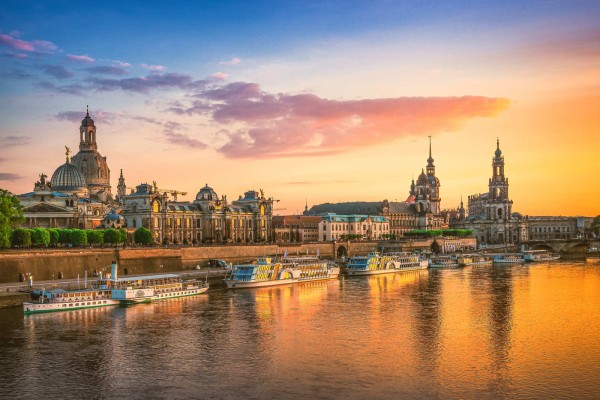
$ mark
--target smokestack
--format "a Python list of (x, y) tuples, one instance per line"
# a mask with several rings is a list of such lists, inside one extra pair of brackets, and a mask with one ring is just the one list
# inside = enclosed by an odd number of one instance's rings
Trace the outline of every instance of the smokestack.
[(116, 261), (112, 261), (111, 268), (111, 278), (113, 281), (117, 281), (118, 276), (117, 270), (118, 270)]

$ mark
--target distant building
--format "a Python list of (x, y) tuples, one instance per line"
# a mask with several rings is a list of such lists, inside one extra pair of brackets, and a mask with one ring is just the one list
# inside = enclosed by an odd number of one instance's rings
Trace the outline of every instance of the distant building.
[(318, 232), (319, 224), (322, 219), (320, 216), (289, 215), (287, 216), (273, 216), (273, 228), (275, 233), (276, 241), (281, 242), (316, 242), (319, 238)]
[(498, 244), (520, 243), (529, 240), (528, 220), (518, 213), (513, 213), (512, 208), (513, 202), (509, 197), (509, 183), (504, 170), (504, 157), (500, 149), (498, 139), (497, 147), (492, 160), (492, 176), (489, 180), (487, 193), (472, 195), (468, 197), (468, 209), (466, 213), (462, 201), (459, 210), (459, 218), (450, 222), (451, 228), (466, 229), (471, 229), (480, 243)]
[(358, 235), (362, 238), (368, 240), (380, 240), (388, 238), (389, 232), (389, 222), (384, 216), (368, 215), (346, 215), (328, 214), (323, 216), (319, 226), (319, 234), (320, 241), (327, 241), (343, 239), (349, 235)]
[(265, 198), (262, 192), (248, 191), (236, 201), (229, 203), (225, 195), (219, 198), (216, 192), (207, 185), (201, 188), (193, 202), (169, 200), (167, 193), (160, 193), (157, 187), (147, 184), (139, 184), (134, 193), (122, 197), (123, 207), (121, 214), (125, 219), (128, 227), (135, 229), (143, 226), (151, 231), (156, 243), (240, 243), (270, 241), (274, 239), (272, 220), (273, 198)]
[(578, 217), (548, 217), (538, 216), (536, 217), (529, 217), (528, 220), (529, 240), (534, 241), (545, 241), (559, 239), (575, 239), (582, 233), (578, 228)]

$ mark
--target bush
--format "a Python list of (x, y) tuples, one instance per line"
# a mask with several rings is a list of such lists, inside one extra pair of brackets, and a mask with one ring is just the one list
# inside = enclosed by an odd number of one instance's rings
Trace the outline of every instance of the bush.
[(6, 228), (4, 229), (0, 229), (0, 248), (5, 249), (5, 248), (9, 248), (11, 245), (11, 229)]
[(134, 239), (135, 243), (145, 245), (149, 245), (149, 244), (153, 243), (152, 233), (146, 228), (142, 227), (140, 227), (135, 231), (134, 235)]
[(108, 229), (104, 231), (104, 242), (110, 244), (114, 244), (116, 245), (122, 242), (120, 232), (115, 229)]
[(31, 246), (31, 230), (24, 228), (17, 228), (12, 232), (11, 239), (11, 245), (14, 247), (27, 247)]
[(120, 243), (126, 243), (127, 241), (127, 230), (124, 228), (120, 228), (118, 231), (120, 235)]
[(86, 234), (88, 244), (103, 244), (104, 242), (104, 235), (102, 230), (88, 230), (84, 231)]
[(73, 230), (67, 229), (60, 229), (58, 230), (59, 236), (58, 243), (63, 244), (68, 244), (72, 243), (71, 239), (72, 231)]
[(55, 246), (59, 243), (59, 230), (55, 228), (50, 228), (46, 230), (48, 231), (50, 238), (50, 245)]
[(83, 246), (87, 244), (87, 236), (86, 231), (77, 229), (71, 231), (71, 243), (76, 246)]
[(46, 247), (49, 245), (50, 241), (50, 234), (46, 229), (40, 228), (36, 228), (32, 230), (31, 238), (32, 244), (38, 246), (42, 247)]

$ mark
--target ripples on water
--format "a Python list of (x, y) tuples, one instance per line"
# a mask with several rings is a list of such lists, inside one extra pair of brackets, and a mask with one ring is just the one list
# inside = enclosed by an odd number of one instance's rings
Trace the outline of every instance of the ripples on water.
[(519, 266), (468, 268), (460, 270), (438, 270), (352, 278), (252, 290), (215, 290), (197, 297), (169, 300), (125, 308), (103, 308), (23, 317), (21, 308), (0, 310), (0, 398), (313, 398), (596, 398), (600, 392), (600, 263), (560, 263)]

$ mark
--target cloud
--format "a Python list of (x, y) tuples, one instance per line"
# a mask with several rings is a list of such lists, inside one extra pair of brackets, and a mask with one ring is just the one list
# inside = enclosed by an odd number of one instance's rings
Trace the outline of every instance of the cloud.
[(59, 79), (63, 79), (70, 78), (74, 76), (74, 73), (66, 69), (65, 67), (56, 65), (46, 65), (42, 67), (42, 70), (47, 73), (47, 74)]
[(235, 65), (240, 63), (242, 59), (235, 57), (228, 61), (223, 61), (219, 62), (219, 64), (224, 65)]
[(103, 79), (95, 78), (91, 80), (91, 83), (96, 90), (103, 91), (122, 90), (131, 92), (146, 93), (153, 89), (168, 89), (172, 88), (189, 89), (199, 88), (205, 85), (205, 81), (194, 81), (192, 77), (188, 75), (175, 73), (170, 73), (166, 74), (151, 74), (145, 77), (117, 79)]
[(23, 179), (23, 177), (19, 175), (12, 173), (10, 173), (0, 172), (0, 181), (16, 181), (22, 179)]
[(27, 136), (22, 136), (11, 135), (0, 138), (0, 147), (9, 147), (24, 146), (30, 144), (31, 140), (31, 138)]
[(81, 84), (75, 83), (67, 85), (56, 85), (50, 82), (46, 81), (38, 82), (38, 87), (50, 91), (57, 93), (69, 94), (74, 95), (83, 95), (87, 88)]
[(168, 142), (172, 144), (182, 146), (187, 148), (200, 149), (204, 149), (208, 147), (208, 145), (199, 140), (198, 140), (187, 135), (170, 131), (165, 131), (164, 134)]
[(131, 64), (126, 62), (115, 60), (112, 62), (117, 66), (122, 68), (126, 68), (131, 66)]
[(227, 73), (221, 72), (217, 72), (213, 74), (210, 76), (216, 80), (227, 80), (225, 79), (229, 76)]
[(167, 68), (165, 67), (160, 65), (156, 65), (140, 64), (141, 67), (148, 70), (153, 71), (163, 71)]
[[(90, 115), (95, 122), (95, 123), (110, 124), (116, 119), (121, 116), (119, 115), (121, 114), (109, 112), (101, 110), (97, 110), (90, 113)], [(80, 123), (85, 116), (85, 112), (83, 111), (63, 111), (58, 113), (53, 116), (56, 120), (61, 120), (73, 122)]]
[(0, 34), (0, 45), (3, 45), (15, 50), (30, 52), (37, 52), (42, 53), (47, 52), (51, 52), (59, 48), (51, 42), (42, 40), (28, 41), (22, 40), (17, 38), (17, 32), (13, 32), (12, 36), (7, 34)]
[(95, 59), (87, 55), (79, 55), (67, 54), (65, 57), (69, 60), (77, 62), (85, 63), (89, 64), (95, 62)]
[(356, 148), (377, 145), (413, 135), (428, 135), (457, 130), (468, 120), (478, 117), (493, 117), (510, 105), (508, 99), (477, 96), (447, 97), (406, 97), (354, 100), (333, 100), (321, 98), (313, 94), (273, 94), (262, 91), (257, 83), (235, 82), (229, 84), (204, 88), (196, 93), (189, 107), (173, 107), (169, 110), (181, 115), (201, 114), (211, 118), (213, 122), (229, 127), (236, 126), (234, 130), (225, 131), (226, 143), (217, 150), (231, 158), (261, 157), (266, 158), (316, 156), (322, 156), (351, 151)]
[(86, 71), (96, 74), (121, 75), (125, 75), (129, 73), (130, 72), (121, 67), (113, 66), (93, 66), (95, 67), (90, 67), (86, 68)]
[(22, 70), (16, 69), (9, 69), (5, 70), (0, 70), (0, 75), (8, 78), (15, 79), (25, 79), (30, 78), (34, 75), (29, 74), (29, 73)]

